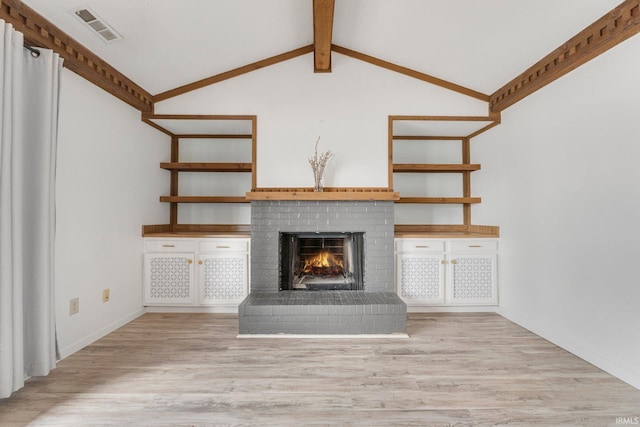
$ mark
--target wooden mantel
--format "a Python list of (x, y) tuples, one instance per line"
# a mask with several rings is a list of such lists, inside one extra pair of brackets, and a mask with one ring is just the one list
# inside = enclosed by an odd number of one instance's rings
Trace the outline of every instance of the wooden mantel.
[(329, 187), (320, 192), (314, 191), (313, 188), (259, 188), (245, 194), (248, 201), (261, 200), (290, 201), (302, 200), (309, 201), (395, 201), (400, 199), (399, 193), (386, 188), (343, 188)]

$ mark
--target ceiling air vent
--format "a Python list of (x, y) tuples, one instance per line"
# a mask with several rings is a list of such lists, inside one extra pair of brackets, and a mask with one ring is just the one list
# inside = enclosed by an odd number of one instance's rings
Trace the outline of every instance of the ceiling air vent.
[(86, 7), (72, 10), (72, 13), (88, 26), (100, 39), (107, 43), (122, 39), (122, 36), (117, 32), (103, 19), (92, 10)]

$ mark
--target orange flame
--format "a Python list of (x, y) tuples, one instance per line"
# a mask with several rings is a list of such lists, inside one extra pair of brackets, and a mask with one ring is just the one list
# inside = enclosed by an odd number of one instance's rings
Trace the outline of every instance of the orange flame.
[(305, 263), (303, 270), (306, 273), (311, 272), (312, 268), (331, 267), (336, 267), (344, 268), (342, 260), (336, 258), (329, 252), (325, 250), (321, 250), (317, 255), (308, 258), (304, 261)]

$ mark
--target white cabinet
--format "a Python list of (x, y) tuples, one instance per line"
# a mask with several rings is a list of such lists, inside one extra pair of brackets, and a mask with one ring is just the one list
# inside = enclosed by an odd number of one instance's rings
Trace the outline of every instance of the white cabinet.
[(396, 256), (397, 292), (402, 299), (423, 304), (443, 304), (445, 300), (445, 254), (443, 241), (428, 241), (409, 239), (396, 240)]
[(457, 305), (461, 304), (476, 305), (494, 305), (498, 304), (497, 285), (497, 240), (478, 240), (470, 241), (469, 240), (448, 242), (448, 251), (447, 256), (448, 266), (447, 287), (448, 302)]
[(248, 248), (249, 243), (248, 239), (233, 239), (223, 240), (217, 240), (200, 242), (198, 258), (198, 278), (199, 300), (201, 304), (211, 305), (222, 304), (239, 304), (246, 297), (248, 288), (248, 259), (249, 255)]
[(497, 239), (449, 240), (408, 238), (406, 239), (396, 239), (396, 282), (398, 295), (410, 306), (431, 305), (496, 305), (498, 301), (497, 280)]
[(160, 304), (158, 305), (189, 305), (194, 303), (194, 276), (195, 242), (185, 240), (145, 239), (144, 269), (144, 302), (148, 305)]
[(174, 239), (154, 238), (146, 238), (144, 260), (144, 304), (148, 306), (236, 306), (247, 296), (249, 281), (249, 238), (178, 238)]
[(194, 253), (188, 253), (174, 252), (176, 253), (155, 253), (145, 254), (145, 268), (144, 266), (145, 277), (144, 296), (145, 304), (175, 304), (179, 305), (188, 304), (193, 304), (194, 300), (194, 270), (193, 263)]

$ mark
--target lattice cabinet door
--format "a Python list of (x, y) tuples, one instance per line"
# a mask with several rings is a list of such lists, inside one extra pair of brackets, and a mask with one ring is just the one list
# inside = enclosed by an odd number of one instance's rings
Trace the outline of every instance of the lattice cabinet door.
[(248, 253), (244, 252), (222, 252), (218, 253), (200, 254), (198, 261), (198, 282), (200, 303), (210, 305), (221, 305), (230, 304), (237, 305), (247, 296), (249, 275), (248, 274)]
[(442, 304), (445, 300), (445, 290), (444, 286), (445, 280), (445, 261), (444, 254), (432, 253), (401, 253), (396, 255), (397, 292), (400, 297), (408, 303), (412, 302), (430, 304)]
[(497, 286), (497, 254), (450, 253), (448, 260), (447, 296), (447, 302), (453, 304), (488, 305), (494, 305), (498, 303)]
[(169, 304), (167, 305), (182, 304), (188, 305), (194, 303), (194, 253), (180, 253), (147, 253), (144, 257), (144, 305)]

